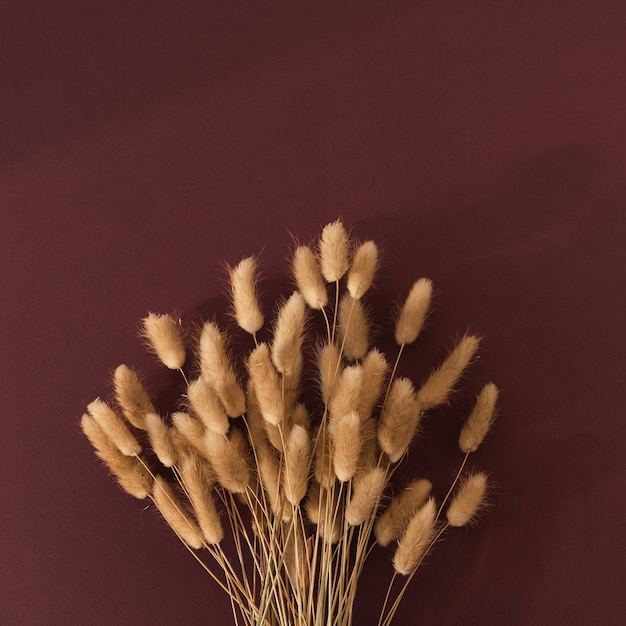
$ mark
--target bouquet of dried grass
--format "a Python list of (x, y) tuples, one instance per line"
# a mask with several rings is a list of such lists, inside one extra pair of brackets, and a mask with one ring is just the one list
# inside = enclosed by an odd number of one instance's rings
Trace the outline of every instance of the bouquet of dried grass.
[[(368, 315), (362, 301), (374, 278), (379, 260), (375, 242), (353, 243), (340, 220), (325, 226), (317, 247), (298, 246), (293, 254), (292, 271), (297, 290), (279, 306), (269, 342), (257, 341), (265, 321), (257, 295), (257, 262), (250, 256), (229, 271), (233, 313), (238, 326), (252, 336), (245, 363), (232, 363), (227, 336), (214, 321), (203, 324), (196, 347), (197, 375), (190, 382), (185, 374), (186, 350), (181, 322), (168, 315), (149, 314), (142, 322), (148, 344), (165, 366), (182, 374), (180, 410), (165, 418), (158, 414), (137, 373), (121, 364), (114, 373), (116, 409), (98, 398), (89, 405), (81, 423), (84, 433), (124, 490), (138, 498), (150, 498), (181, 541), (231, 600), (235, 621), (259, 625), (350, 625), (358, 582), (372, 545), (394, 546), (393, 572), (377, 624), (389, 625), (414, 573), (438, 539), (448, 528), (468, 525), (485, 501), (487, 481), (484, 473), (463, 473), (468, 456), (479, 447), (492, 423), (498, 391), (491, 382), (483, 388), (460, 433), (459, 444), (463, 456), (458, 473), (440, 504), (435, 502), (428, 479), (413, 480), (391, 498), (386, 495), (392, 476), (405, 456), (426, 412), (445, 402), (477, 352), (479, 339), (466, 334), (418, 389), (410, 379), (395, 376), (401, 352), (419, 336), (430, 307), (432, 284), (428, 279), (417, 280), (397, 312), (394, 335), (399, 348), (392, 367), (382, 352), (370, 346)], [(312, 361), (317, 374), (317, 394), (304, 394), (303, 373)], [(322, 334), (303, 346), (309, 327), (307, 316), (320, 315)], [(394, 585), (397, 577), (404, 577), (404, 584)], [(315, 344), (313, 355), (305, 347)]]

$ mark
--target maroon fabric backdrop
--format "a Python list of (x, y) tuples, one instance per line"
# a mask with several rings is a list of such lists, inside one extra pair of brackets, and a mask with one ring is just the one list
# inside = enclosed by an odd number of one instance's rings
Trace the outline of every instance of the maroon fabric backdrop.
[[(122, 494), (95, 459), (77, 424), (87, 402), (110, 393), (109, 375), (119, 362), (135, 365), (157, 391), (169, 380), (140, 346), (136, 324), (147, 311), (178, 311), (188, 318), (210, 317), (225, 307), (222, 262), (261, 252), (267, 294), (275, 293), (293, 234), (311, 240), (325, 223), (341, 215), (359, 237), (377, 239), (384, 247), (383, 274), (370, 302), (380, 311), (420, 275), (433, 278), (438, 294), (428, 332), (406, 356), (401, 371), (420, 380), (457, 334), (469, 328), (484, 335), (482, 356), (454, 405), (432, 416), (429, 445), (418, 446), (408, 461), (413, 471), (438, 478), (439, 493), (460, 460), (454, 446), (459, 417), (477, 388), (491, 378), (503, 388), (501, 417), (492, 436), (473, 461), (494, 480), (493, 507), (476, 528), (449, 535), (415, 579), (396, 623), (446, 625), (625, 624), (623, 499), (624, 471), (624, 210), (626, 198), (626, 10), (623, 2), (218, 2), (92, 2), (8, 0), (0, 8), (0, 150), (2, 375), (0, 623), (7, 624), (229, 624), (229, 604), (149, 507)], [(389, 552), (376, 552), (363, 579), (357, 623), (370, 625), (390, 573)]]

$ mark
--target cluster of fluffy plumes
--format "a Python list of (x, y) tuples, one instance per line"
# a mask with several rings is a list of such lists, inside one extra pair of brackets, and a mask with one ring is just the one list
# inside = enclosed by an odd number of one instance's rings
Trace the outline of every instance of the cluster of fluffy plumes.
[[(296, 290), (280, 305), (267, 342), (258, 341), (265, 322), (257, 291), (257, 261), (250, 256), (229, 270), (233, 315), (239, 327), (251, 335), (250, 349), (242, 363), (232, 362), (227, 334), (214, 322), (204, 323), (195, 346), (196, 375), (189, 380), (183, 370), (188, 353), (182, 323), (168, 315), (149, 314), (142, 322), (146, 341), (163, 365), (181, 372), (184, 387), (178, 412), (162, 417), (134, 370), (121, 364), (114, 373), (115, 405), (96, 399), (81, 418), (83, 431), (124, 490), (138, 498), (150, 498), (182, 542), (231, 598), (236, 615), (246, 624), (351, 624), (358, 579), (373, 542), (393, 548), (393, 575), (378, 624), (389, 624), (413, 574), (444, 531), (471, 523), (485, 502), (487, 480), (484, 473), (463, 473), (468, 456), (480, 446), (493, 421), (498, 390), (491, 382), (482, 389), (460, 433), (461, 466), (444, 499), (437, 505), (428, 479), (416, 479), (394, 493), (389, 481), (412, 443), (426, 413), (446, 401), (476, 354), (480, 339), (466, 334), (419, 387), (395, 373), (402, 351), (419, 336), (430, 309), (433, 283), (425, 278), (417, 280), (398, 307), (394, 335), (399, 348), (393, 365), (370, 343), (370, 321), (363, 300), (375, 278), (379, 254), (375, 242), (353, 243), (339, 220), (326, 226), (316, 247), (301, 245), (293, 253), (292, 272)], [(304, 341), (311, 326), (306, 319), (319, 314), (325, 330), (317, 339)], [(304, 394), (305, 369), (317, 371), (317, 393)], [(398, 575), (407, 577), (403, 587), (394, 594), (391, 586)], [(222, 547), (227, 527), (235, 557)], [(203, 547), (213, 559), (201, 557)]]

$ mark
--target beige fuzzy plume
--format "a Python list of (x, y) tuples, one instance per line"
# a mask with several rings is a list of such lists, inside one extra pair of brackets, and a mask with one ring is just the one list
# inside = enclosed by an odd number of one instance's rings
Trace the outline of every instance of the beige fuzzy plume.
[(434, 534), (436, 511), (436, 505), (433, 498), (429, 498), (427, 502), (414, 515), (409, 522), (406, 530), (399, 542), (393, 560), (394, 567), (397, 573), (405, 576), (411, 574), (418, 566), (431, 546)]
[(360, 299), (369, 289), (373, 281), (378, 265), (378, 248), (373, 241), (367, 241), (356, 249), (348, 275), (347, 282), (347, 288), (351, 297), (355, 299)]
[(387, 546), (393, 541), (399, 538), (405, 531), (410, 520), (427, 499), (432, 488), (432, 484), (426, 478), (413, 481), (403, 489), (394, 497), (389, 506), (377, 519), (374, 529), (377, 542), (382, 546)]
[(163, 517), (178, 536), (183, 541), (192, 548), (199, 549), (203, 547), (204, 543), (202, 533), (200, 529), (185, 510), (180, 500), (167, 482), (161, 476), (157, 476), (154, 482), (154, 486), (152, 492), (152, 497), (156, 505)]
[(272, 360), (277, 370), (283, 375), (292, 375), (297, 369), (301, 355), (305, 318), (305, 300), (299, 292), (294, 292), (284, 305), (280, 309), (275, 327), (271, 351)]
[(415, 341), (421, 331), (429, 311), (432, 294), (432, 283), (429, 279), (423, 278), (414, 283), (401, 309), (396, 322), (395, 333), (396, 342), (400, 345), (409, 344)]
[(160, 416), (155, 413), (149, 413), (145, 415), (146, 421), (146, 426), (151, 446), (161, 463), (166, 467), (172, 467), (177, 461), (177, 452), (171, 434), (170, 429)]
[(197, 415), (207, 428), (221, 435), (225, 435), (231, 426), (227, 415), (213, 388), (201, 377), (189, 383), (187, 390), (187, 397), (193, 412)]
[(328, 303), (328, 295), (325, 283), (324, 283), (319, 265), (314, 253), (308, 246), (298, 246), (294, 253), (292, 270), (297, 287), (308, 306), (314, 309), (323, 309)]
[(170, 315), (161, 315), (153, 313), (149, 313), (147, 317), (143, 319), (143, 332), (150, 345), (162, 363), (167, 367), (174, 370), (181, 369), (185, 361), (186, 356), (184, 344), (181, 334), (181, 328), (180, 323), (176, 322)]
[(264, 321), (263, 315), (260, 308), (256, 285), (257, 262), (254, 257), (246, 257), (234, 268), (229, 268), (229, 274), (234, 315), (238, 325), (247, 332), (253, 335), (262, 328)]
[(343, 346), (343, 354), (350, 360), (357, 360), (364, 356), (369, 347), (369, 322), (365, 309), (360, 300), (355, 300), (348, 294), (344, 294), (340, 302), (338, 318), (338, 327), (340, 342)]
[(285, 454), (285, 470), (283, 474), (283, 482), (285, 495), (288, 501), (294, 505), (298, 505), (305, 495), (307, 490), (309, 471), (310, 444), (308, 434), (306, 430), (300, 426), (294, 425), (287, 439)]
[(276, 425), (282, 422), (284, 418), (284, 404), (282, 396), (281, 382), (278, 374), (272, 362), (269, 347), (265, 343), (261, 343), (250, 353), (247, 364), (248, 371), (257, 402), (264, 419), (271, 424)]
[(353, 477), (357, 470), (362, 447), (361, 434), (361, 426), (358, 413), (351, 412), (336, 420), (332, 425), (334, 446), (333, 455), (333, 461), (335, 473), (338, 479), (342, 482), (348, 481)]
[(208, 322), (204, 324), (199, 344), (199, 350), (201, 373), (206, 382), (214, 388), (229, 417), (237, 417), (243, 414), (246, 410), (245, 394), (238, 381), (226, 352), (225, 337), (214, 322)]
[(381, 415), (377, 434), (379, 443), (383, 451), (387, 453), (391, 461), (395, 463), (402, 457), (408, 448), (415, 434), (421, 415), (420, 409), (412, 382), (407, 378), (397, 378), (392, 385)]
[(322, 398), (325, 405), (329, 404), (336, 380), (341, 370), (341, 363), (339, 349), (334, 343), (325, 343), (318, 349), (317, 358), (318, 368), (320, 380), (320, 387), (322, 394)]
[(495, 410), (498, 394), (498, 389), (494, 383), (488, 383), (481, 391), (472, 410), (461, 431), (459, 439), (459, 446), (462, 451), (466, 453), (474, 452), (480, 445), (488, 432), (495, 418)]
[(377, 422), (372, 416), (361, 419), (361, 427), (360, 431), (361, 449), (359, 464), (360, 471), (366, 471), (377, 465), (380, 452), (377, 441)]
[(456, 384), (478, 349), (479, 338), (471, 335), (466, 335), (449, 354), (441, 365), (435, 369), (417, 393), (418, 401), (424, 410), (432, 408), (446, 402)]
[(357, 365), (345, 367), (340, 375), (330, 402), (329, 410), (331, 421), (337, 420), (351, 412), (359, 410), (361, 403), (361, 398), (363, 382), (363, 368)]
[(155, 409), (146, 391), (135, 372), (127, 366), (122, 364), (115, 369), (114, 376), (114, 384), (116, 399), (126, 418), (134, 427), (141, 429), (145, 429), (144, 417), (146, 413), (154, 413)]
[(320, 262), (322, 275), (327, 282), (334, 282), (340, 280), (348, 270), (349, 266), (349, 242), (347, 233), (341, 221), (338, 220), (325, 226), (323, 230), (319, 245)]
[(487, 476), (483, 473), (477, 473), (469, 476), (461, 483), (447, 510), (447, 518), (450, 526), (457, 527), (466, 526), (475, 516), (484, 503), (487, 486)]
[(374, 512), (375, 508), (380, 500), (387, 478), (386, 472), (382, 468), (376, 467), (358, 476), (354, 483), (353, 495), (346, 507), (345, 514), (346, 522), (352, 526), (357, 526), (365, 522)]
[(232, 493), (243, 493), (250, 482), (250, 472), (248, 464), (248, 452), (243, 434), (238, 429), (232, 429), (228, 437), (219, 435), (209, 430), (205, 432), (205, 444), (206, 456), (209, 460), (219, 482), (223, 487)]
[(106, 435), (117, 448), (126, 456), (137, 456), (141, 451), (141, 447), (137, 440), (119, 416), (106, 403), (99, 399), (96, 399), (88, 405), (87, 409), (89, 413), (95, 420)]
[(268, 498), (272, 512), (282, 517), (283, 504), (281, 500), (280, 461), (274, 452), (268, 448), (263, 448), (256, 451), (257, 457), (257, 462), (258, 476)]
[(180, 471), (185, 487), (186, 492), (192, 505), (195, 515), (205, 540), (209, 544), (217, 544), (222, 540), (224, 533), (218, 512), (211, 492), (214, 483), (214, 479), (210, 468), (206, 462), (195, 454), (184, 458), (180, 467)]
[(258, 451), (267, 447), (269, 443), (265, 427), (266, 423), (261, 413), (251, 380), (248, 378), (247, 389), (247, 412), (245, 418), (248, 434), (248, 438), (253, 449)]
[(117, 480), (122, 489), (130, 495), (142, 500), (150, 494), (152, 483), (152, 478), (146, 469), (138, 459), (124, 455), (119, 450), (109, 439), (92, 416), (84, 413), (81, 420), (81, 429), (94, 448), (96, 454), (106, 465)]
[(185, 412), (174, 412), (171, 417), (174, 431), (174, 440), (181, 439), (189, 447), (202, 455), (206, 455), (204, 438), (205, 432), (205, 427), (198, 419)]
[(305, 405), (301, 403), (297, 403), (294, 407), (291, 413), (291, 420), (293, 424), (301, 427), (308, 431), (310, 426), (310, 417)]
[(336, 481), (333, 467), (332, 456), (332, 449), (330, 435), (325, 429), (320, 433), (315, 450), (315, 478), (318, 483), (325, 487), (329, 487)]
[(363, 373), (362, 392), (359, 413), (364, 418), (368, 417), (372, 414), (377, 403), (381, 396), (384, 382), (388, 369), (388, 364), (383, 354), (375, 348), (370, 350), (361, 362)]

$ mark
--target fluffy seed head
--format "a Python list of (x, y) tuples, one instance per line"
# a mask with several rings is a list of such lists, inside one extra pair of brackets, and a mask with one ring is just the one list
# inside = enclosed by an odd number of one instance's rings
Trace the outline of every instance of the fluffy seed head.
[(344, 355), (350, 360), (357, 360), (364, 356), (368, 349), (369, 345), (369, 323), (365, 309), (360, 300), (353, 299), (349, 294), (345, 294), (342, 298), (339, 306), (338, 323), (338, 328), (340, 340), (343, 346)]
[(299, 292), (294, 292), (284, 305), (280, 309), (276, 323), (271, 353), (273, 363), (279, 372), (286, 375), (291, 375), (298, 366), (303, 337), (305, 318), (305, 300)]
[(423, 278), (414, 283), (401, 309), (396, 322), (395, 333), (396, 342), (400, 345), (409, 344), (415, 341), (421, 331), (429, 310), (432, 294), (432, 283), (429, 279)]
[(419, 390), (417, 395), (418, 401), (424, 409), (429, 409), (439, 405), (445, 403), (476, 352), (479, 344), (479, 338), (471, 335), (465, 335), (444, 361), (430, 376)]
[(234, 314), (237, 323), (242, 329), (251, 334), (258, 332), (263, 325), (264, 319), (259, 304), (256, 286), (257, 282), (256, 274), (257, 270), (257, 263), (254, 257), (243, 258), (235, 268), (229, 268), (229, 274)]
[(205, 455), (205, 446), (204, 442), (205, 428), (200, 421), (189, 414), (184, 412), (174, 412), (171, 417), (175, 436), (175, 441), (180, 438), (189, 447), (202, 455)]
[(469, 523), (474, 517), (484, 503), (487, 486), (487, 476), (483, 473), (477, 473), (469, 476), (462, 482), (453, 498), (447, 511), (447, 515), (448, 523), (454, 527), (460, 527)]
[(495, 384), (489, 382), (481, 391), (472, 410), (461, 431), (459, 439), (459, 447), (464, 453), (473, 452), (479, 447), (489, 430), (495, 418), (495, 408), (498, 395), (498, 390)]
[(152, 492), (152, 497), (156, 505), (163, 517), (180, 539), (193, 549), (200, 549), (203, 545), (203, 538), (201, 530), (188, 514), (177, 495), (166, 481), (161, 476), (157, 476), (154, 482), (154, 486)]
[(94, 448), (96, 454), (105, 464), (117, 480), (123, 490), (134, 497), (142, 499), (149, 495), (152, 487), (152, 478), (141, 462), (137, 458), (126, 456), (114, 445), (92, 416), (84, 413), (81, 420), (81, 429)]
[(246, 412), (245, 394), (238, 381), (226, 352), (226, 342), (224, 336), (215, 323), (207, 322), (203, 327), (199, 345), (199, 352), (201, 372), (202, 376), (208, 384), (212, 386), (223, 405), (229, 417), (237, 417)]
[(214, 479), (209, 465), (200, 457), (193, 455), (184, 458), (180, 467), (180, 471), (184, 485), (205, 541), (209, 544), (217, 544), (222, 540), (224, 533), (218, 512), (211, 492), (213, 487)]
[(295, 251), (293, 259), (293, 265), (292, 269), (297, 287), (308, 306), (314, 309), (323, 309), (328, 303), (328, 295), (317, 260), (311, 249), (307, 246), (299, 246)]
[(378, 265), (378, 249), (376, 245), (373, 241), (368, 241), (357, 247), (347, 279), (347, 288), (352, 298), (359, 299), (365, 294), (372, 284)]
[(144, 417), (146, 413), (154, 413), (155, 409), (146, 391), (135, 372), (127, 366), (122, 364), (115, 369), (114, 376), (114, 384), (116, 399), (126, 418), (134, 427), (145, 430)]
[(340, 280), (348, 270), (349, 264), (349, 245), (347, 233), (341, 221), (338, 220), (325, 226), (322, 232), (319, 248), (322, 275), (327, 282), (334, 282)]
[(370, 350), (361, 362), (363, 370), (363, 380), (361, 402), (359, 413), (364, 418), (368, 417), (372, 414), (381, 395), (383, 386), (388, 369), (388, 365), (383, 354), (375, 348)]
[(148, 413), (146, 416), (146, 426), (151, 446), (161, 463), (166, 467), (172, 467), (177, 461), (177, 452), (169, 428), (161, 418), (155, 413)]
[(420, 564), (431, 545), (434, 533), (436, 510), (435, 500), (430, 498), (417, 512), (410, 521), (404, 534), (398, 544), (393, 561), (396, 572), (405, 576), (411, 574)]
[(247, 366), (252, 386), (259, 407), (264, 419), (271, 424), (276, 425), (282, 422), (284, 418), (284, 406), (280, 380), (277, 372), (272, 363), (269, 349), (265, 343), (260, 343), (249, 355)]
[(361, 403), (361, 397), (363, 382), (363, 367), (355, 365), (346, 367), (341, 373), (335, 387), (329, 407), (331, 422), (341, 418), (345, 415), (354, 411), (358, 411)]
[(351, 412), (336, 420), (333, 424), (333, 439), (334, 443), (333, 460), (335, 473), (338, 479), (343, 482), (349, 481), (355, 474), (357, 470), (362, 446), (360, 427), (361, 427), (359, 416), (356, 412)]
[(404, 455), (414, 436), (420, 420), (421, 414), (412, 382), (407, 378), (397, 378), (393, 383), (382, 412), (377, 433), (379, 444), (384, 452), (388, 454), (391, 461), (395, 463)]
[(147, 317), (143, 319), (143, 332), (151, 347), (164, 365), (171, 369), (181, 369), (186, 359), (185, 349), (180, 330), (180, 324), (173, 319), (170, 315), (161, 315), (153, 313), (149, 313)]
[(294, 425), (287, 438), (285, 454), (285, 471), (283, 475), (283, 480), (285, 495), (288, 501), (294, 505), (298, 505), (305, 495), (307, 490), (309, 471), (310, 446), (308, 433), (305, 429), (298, 425)]
[(345, 516), (347, 523), (352, 526), (356, 526), (365, 522), (374, 512), (375, 508), (380, 500), (384, 488), (386, 483), (386, 473), (382, 468), (376, 467), (366, 472), (358, 477), (358, 481), (355, 481), (353, 495), (351, 499), (346, 507)]
[(90, 403), (87, 408), (89, 413), (95, 420), (105, 434), (118, 449), (126, 456), (136, 456), (142, 450), (137, 440), (122, 420), (106, 403), (99, 399), (97, 399)]
[(341, 371), (340, 367), (341, 363), (339, 349), (334, 343), (326, 343), (319, 348), (317, 356), (318, 369), (320, 380), (320, 387), (324, 404), (328, 407), (333, 390), (335, 382)]
[(332, 460), (332, 447), (329, 433), (324, 428), (318, 438), (315, 449), (315, 478), (318, 483), (325, 487), (330, 487), (335, 481), (335, 477)]
[(250, 471), (248, 465), (248, 452), (244, 436), (239, 430), (233, 429), (228, 437), (218, 435), (207, 429), (205, 435), (205, 444), (206, 456), (209, 460), (220, 484), (231, 493), (243, 493), (250, 482)]
[(405, 531), (409, 522), (426, 500), (432, 488), (430, 481), (423, 479), (413, 481), (403, 489), (394, 497), (386, 511), (377, 519), (374, 530), (377, 541), (381, 546), (387, 546), (393, 541), (399, 538)]
[(199, 417), (206, 427), (220, 435), (224, 435), (228, 432), (230, 425), (228, 417), (214, 390), (201, 376), (189, 384), (187, 390), (187, 395), (189, 403), (194, 413)]

